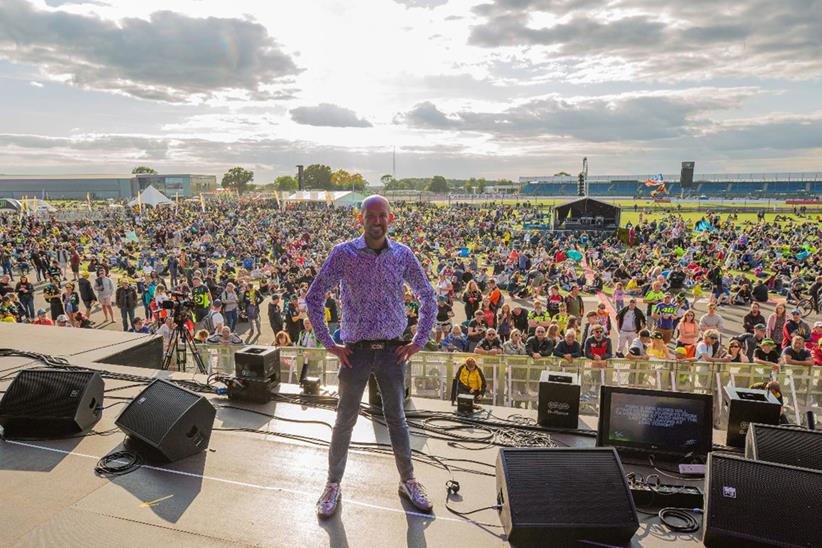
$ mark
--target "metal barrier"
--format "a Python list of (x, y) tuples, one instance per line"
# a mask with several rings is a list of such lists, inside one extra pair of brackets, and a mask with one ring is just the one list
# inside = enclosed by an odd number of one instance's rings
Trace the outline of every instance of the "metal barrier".
[[(757, 364), (688, 362), (682, 361), (652, 361), (611, 359), (606, 367), (596, 366), (586, 359), (566, 360), (558, 358), (533, 359), (525, 356), (486, 356), (474, 354), (430, 352), (419, 352), (411, 358), (412, 395), (445, 400), (450, 398), (451, 385), (458, 368), (468, 357), (472, 357), (482, 369), (487, 381), (486, 403), (515, 408), (535, 409), (538, 399), (539, 380), (543, 370), (577, 374), (581, 387), (581, 414), (598, 414), (598, 391), (602, 384), (666, 390), (715, 394), (715, 417), (721, 417), (722, 391), (725, 386), (748, 387), (771, 379), (771, 367)], [(808, 366), (781, 366), (776, 379), (780, 383), (785, 413), (791, 421), (799, 424), (805, 411), (812, 410), (818, 417), (817, 423), (822, 424), (822, 367)], [(319, 377), (323, 385), (336, 385), (339, 363), (336, 357), (322, 349), (283, 347), (281, 351), (281, 377), (284, 382), (296, 383), (303, 365), (308, 363), (308, 375)], [(244, 346), (238, 345), (205, 344), (197, 346), (210, 372), (234, 373), (234, 354)], [(189, 355), (189, 367), (194, 366)]]

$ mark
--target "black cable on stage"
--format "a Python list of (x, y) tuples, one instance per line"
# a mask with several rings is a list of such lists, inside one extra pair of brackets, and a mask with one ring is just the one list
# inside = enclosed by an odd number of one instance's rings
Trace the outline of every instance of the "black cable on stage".
[(101, 458), (95, 467), (95, 472), (98, 476), (107, 477), (121, 476), (132, 472), (140, 467), (143, 462), (141, 457), (137, 453), (130, 451), (115, 451)]
[[(658, 516), (660, 520), (667, 528), (673, 532), (690, 533), (698, 531), (701, 526), (700, 522), (694, 517), (694, 513), (702, 512), (697, 508), (693, 509), (665, 507), (659, 510)], [(681, 521), (682, 524), (673, 523), (670, 518)]]

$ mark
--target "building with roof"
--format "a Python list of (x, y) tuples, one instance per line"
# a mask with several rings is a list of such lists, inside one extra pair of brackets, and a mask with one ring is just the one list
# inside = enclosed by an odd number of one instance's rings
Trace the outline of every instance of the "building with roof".
[(350, 191), (305, 190), (292, 193), (287, 198), (288, 202), (310, 202), (330, 204), (337, 206), (359, 206), (366, 196), (361, 193)]
[(88, 197), (95, 200), (109, 199), (120, 200), (129, 200), (136, 197), (138, 193), (151, 186), (168, 196), (191, 197), (201, 193), (213, 192), (217, 189), (216, 175), (175, 174), (140, 174), (138, 175), (0, 175), (0, 198), (13, 198), (20, 199), (25, 196), (46, 199), (73, 199), (84, 200)]

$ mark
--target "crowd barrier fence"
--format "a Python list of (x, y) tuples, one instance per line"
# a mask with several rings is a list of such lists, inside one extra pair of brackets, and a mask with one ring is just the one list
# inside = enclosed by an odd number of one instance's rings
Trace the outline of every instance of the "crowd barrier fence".
[[(602, 384), (642, 388), (711, 394), (715, 396), (715, 416), (718, 425), (722, 412), (724, 386), (746, 388), (772, 379), (772, 368), (761, 364), (612, 359), (604, 366), (598, 366), (586, 359), (565, 360), (560, 358), (545, 358), (536, 360), (530, 357), (505, 355), (497, 356), (458, 353), (420, 352), (411, 357), (411, 395), (446, 400), (450, 399), (451, 386), (458, 368), (469, 357), (474, 358), (486, 377), (487, 392), (483, 402), (494, 405), (524, 409), (535, 409), (538, 402), (539, 381), (543, 370), (575, 374), (581, 386), (580, 414), (598, 415), (598, 392)], [(776, 374), (783, 398), (783, 411), (791, 422), (801, 424), (806, 411), (815, 411), (818, 423), (822, 424), (822, 367), (783, 365)], [(335, 356), (321, 348), (282, 347), (281, 352), (281, 378), (283, 382), (296, 383), (304, 364), (308, 363), (308, 375), (319, 377), (323, 385), (336, 386), (339, 362)], [(234, 354), (244, 346), (209, 344), (197, 346), (210, 372), (234, 373)], [(189, 370), (194, 365), (188, 356)]]

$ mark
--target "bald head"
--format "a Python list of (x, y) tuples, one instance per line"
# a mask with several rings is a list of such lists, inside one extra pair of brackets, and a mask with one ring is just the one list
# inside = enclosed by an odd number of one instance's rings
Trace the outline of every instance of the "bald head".
[(377, 195), (372, 195), (363, 200), (362, 204), (362, 208), (359, 219), (363, 226), (364, 230), (364, 236), (368, 246), (374, 249), (381, 249), (385, 244), (385, 237), (388, 231), (388, 227), (393, 220), (389, 201), (385, 197)]
[(388, 199), (383, 196), (374, 194), (367, 197), (362, 201), (361, 206), (361, 211), (364, 212), (368, 209), (377, 206), (385, 209), (390, 212), (391, 207)]

